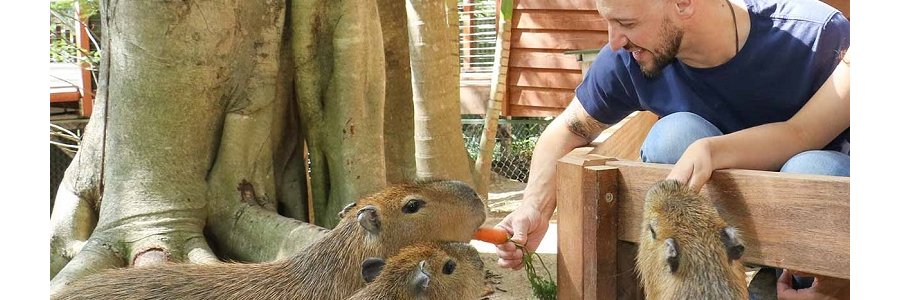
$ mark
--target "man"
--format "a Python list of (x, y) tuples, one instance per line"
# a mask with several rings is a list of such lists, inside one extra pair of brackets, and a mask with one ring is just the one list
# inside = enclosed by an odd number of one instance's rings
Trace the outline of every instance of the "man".
[[(532, 252), (542, 240), (555, 207), (555, 161), (575, 148), (589, 143), (604, 129), (636, 110), (649, 110), (662, 117), (651, 129), (641, 149), (641, 159), (646, 162), (676, 164), (668, 178), (684, 181), (698, 191), (716, 168), (740, 168), (774, 170), (786, 172), (849, 176), (849, 65), (835, 70), (849, 46), (849, 21), (835, 9), (815, 0), (597, 0), (598, 11), (608, 22), (609, 43), (602, 49), (576, 92), (575, 98), (562, 114), (552, 122), (541, 136), (535, 148), (523, 204), (497, 225), (512, 234), (512, 240), (524, 244)], [(499, 266), (517, 269), (522, 267), (522, 253), (509, 243), (498, 246)]]

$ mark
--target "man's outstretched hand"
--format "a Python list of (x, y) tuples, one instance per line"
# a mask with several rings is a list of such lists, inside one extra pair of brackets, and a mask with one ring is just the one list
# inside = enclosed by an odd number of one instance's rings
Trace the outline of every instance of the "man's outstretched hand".
[(792, 282), (792, 275), (807, 277), (813, 275), (810, 275), (785, 269), (777, 283), (777, 291), (778, 299), (783, 300), (803, 300), (822, 299), (826, 300), (835, 299), (850, 299), (850, 285), (849, 280), (827, 277), (828, 276), (815, 275), (814, 283), (808, 288), (798, 289), (794, 289)]
[(699, 192), (711, 176), (713, 171), (712, 160), (712, 154), (707, 141), (702, 139), (693, 143), (687, 148), (668, 175), (666, 179), (672, 179), (681, 182), (689, 187), (692, 191)]
[(518, 270), (523, 267), (523, 252), (517, 249), (513, 242), (524, 245), (526, 250), (530, 252), (534, 252), (540, 243), (547, 231), (549, 226), (549, 217), (545, 219), (537, 208), (527, 204), (523, 204), (514, 211), (505, 217), (496, 227), (504, 230), (511, 234), (511, 241), (503, 244), (497, 245), (498, 262), (498, 266)]

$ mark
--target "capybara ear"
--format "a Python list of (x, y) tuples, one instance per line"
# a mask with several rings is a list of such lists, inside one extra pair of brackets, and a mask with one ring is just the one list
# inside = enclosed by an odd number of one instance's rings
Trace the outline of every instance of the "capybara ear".
[(730, 260), (736, 260), (741, 258), (743, 254), (745, 248), (739, 235), (736, 228), (732, 226), (727, 226), (721, 230), (721, 239), (725, 247), (728, 256)]
[(677, 241), (672, 238), (667, 238), (664, 242), (665, 246), (665, 250), (666, 260), (668, 264), (670, 269), (670, 273), (674, 273), (678, 270), (679, 264), (679, 249)]
[(419, 262), (419, 263), (414, 275), (411, 280), (412, 288), (417, 294), (422, 295), (428, 289), (430, 279), (430, 275), (427, 270), (427, 261), (423, 260)]
[(357, 205), (357, 204), (358, 203), (354, 202), (352, 203), (351, 203), (342, 208), (342, 209), (339, 213), (339, 218), (343, 218), (351, 209)]
[(365, 282), (370, 283), (379, 275), (385, 265), (385, 261), (381, 258), (377, 257), (371, 257), (364, 260), (362, 264), (362, 275)]
[(380, 219), (377, 208), (372, 205), (367, 205), (359, 210), (357, 213), (357, 219), (359, 223), (364, 229), (370, 233), (374, 234), (378, 234), (380, 231)]

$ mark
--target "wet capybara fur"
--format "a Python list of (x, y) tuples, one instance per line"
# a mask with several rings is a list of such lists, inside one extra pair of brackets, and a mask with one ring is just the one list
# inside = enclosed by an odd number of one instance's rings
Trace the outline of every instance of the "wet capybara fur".
[(477, 228), (483, 223), (486, 217), (484, 205), (473, 189), (462, 182), (433, 180), (391, 187), (347, 206), (341, 213), (341, 219), (335, 228), (294, 256), (272, 262), (251, 264), (225, 263), (207, 265), (185, 264), (172, 264), (142, 268), (115, 269), (88, 276), (74, 282), (59, 292), (56, 299), (334, 299), (345, 299), (366, 285), (359, 268), (366, 258), (394, 256), (402, 247), (425, 241), (449, 241), (468, 242)]
[(424, 242), (402, 249), (400, 253), (386, 260), (375, 258), (367, 259), (362, 266), (362, 276), (370, 283), (348, 299), (353, 300), (379, 300), (383, 299), (406, 300), (442, 299), (459, 300), (477, 299), (484, 290), (484, 264), (475, 248), (466, 243), (451, 242), (447, 243)]
[(744, 267), (738, 259), (743, 255), (744, 247), (737, 230), (724, 221), (709, 199), (694, 192), (685, 185), (673, 180), (665, 180), (654, 185), (647, 193), (644, 206), (640, 241), (636, 263), (639, 275), (648, 299), (749, 299)]

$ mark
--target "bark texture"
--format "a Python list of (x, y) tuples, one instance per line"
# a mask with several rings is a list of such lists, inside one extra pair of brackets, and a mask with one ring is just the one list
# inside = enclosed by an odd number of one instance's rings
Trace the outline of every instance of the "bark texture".
[(379, 12), (382, 27), (385, 59), (385, 86), (384, 143), (387, 184), (393, 184), (411, 181), (416, 178), (416, 173), (414, 131), (412, 92), (410, 68), (409, 43), (405, 5), (404, 1), (388, 0), (378, 0)]
[(448, 41), (453, 35), (454, 30), (448, 25), (447, 1), (406, 0), (406, 4), (410, 41), (409, 40), (415, 112), (416, 163), (418, 178), (435, 178), (454, 179), (473, 184), (471, 164), (464, 146), (461, 129), (458, 78), (459, 69), (458, 52)]
[[(415, 133), (431, 149), (444, 148), (449, 141), (457, 154), (464, 155), (459, 120), (458, 90), (455, 85), (440, 85), (430, 80), (446, 80), (447, 69), (459, 71), (455, 62), (448, 58), (446, 2), (426, 3), (428, 14), (441, 17), (435, 22), (416, 21), (416, 32), (424, 26), (437, 26), (440, 31), (424, 31), (431, 40), (410, 42), (405, 3), (396, 1), (357, 0), (187, 1), (101, 1), (103, 49), (96, 103), (79, 151), (61, 182), (51, 216), (51, 294), (80, 277), (108, 268), (153, 265), (165, 262), (212, 263), (228, 260), (251, 262), (269, 261), (295, 254), (336, 224), (340, 208), (392, 183), (406, 182), (416, 178), (412, 77), (428, 79), (429, 85), (418, 86), (417, 118), (427, 121)], [(467, 172), (437, 170), (465, 166), (465, 157), (439, 157), (442, 165), (426, 165), (432, 177), (455, 178), (472, 182)], [(417, 64), (410, 65), (410, 50), (416, 53)], [(437, 49), (442, 57), (422, 54)], [(424, 103), (432, 97), (441, 101)]]

